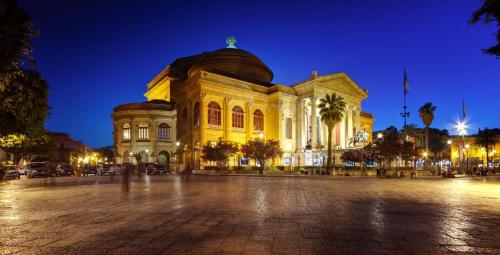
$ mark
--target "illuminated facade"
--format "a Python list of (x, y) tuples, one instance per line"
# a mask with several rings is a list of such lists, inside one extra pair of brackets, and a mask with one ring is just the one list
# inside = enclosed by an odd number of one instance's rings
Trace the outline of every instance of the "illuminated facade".
[(488, 152), (486, 150), (483, 146), (476, 144), (476, 136), (469, 136), (451, 136), (449, 145), (451, 153), (452, 161), (453, 165), (458, 166), (465, 163), (468, 159), (470, 166), (482, 165), (486, 165), (486, 153), (490, 153), (489, 154), (489, 160), (495, 164), (495, 166), (499, 166), (500, 162), (500, 137), (497, 137), (498, 141), (494, 146), (491, 146)]
[[(367, 91), (361, 88), (345, 73), (338, 73), (320, 76), (314, 70), (310, 78), (289, 86), (272, 83), (273, 73), (258, 57), (244, 50), (236, 49), (232, 40), (227, 48), (177, 59), (169, 65), (149, 83), (145, 95), (148, 100), (162, 100), (175, 102), (177, 115), (176, 128), (180, 151), (184, 151), (183, 162), (191, 162), (197, 167), (204, 164), (199, 159), (200, 146), (210, 141), (216, 141), (220, 138), (243, 144), (252, 139), (258, 138), (279, 140), (285, 153), (279, 165), (322, 165), (327, 144), (327, 129), (325, 124), (320, 121), (318, 105), (320, 99), (327, 94), (336, 93), (342, 96), (347, 104), (345, 116), (333, 131), (333, 143), (337, 153), (354, 145), (349, 142), (352, 137), (361, 135), (368, 139), (364, 143), (371, 142), (373, 119), (371, 114), (362, 111), (362, 101), (368, 97)], [(246, 159), (239, 158), (230, 160), (231, 164), (239, 164)]]
[(141, 162), (145, 163), (150, 162), (156, 162), (160, 164), (168, 165), (175, 151), (175, 144), (176, 134), (175, 130), (176, 120), (175, 104), (162, 100), (152, 100), (144, 103), (133, 103), (120, 105), (115, 107), (112, 115), (114, 126), (115, 162), (120, 163), (136, 163), (136, 159), (133, 154), (139, 154)]

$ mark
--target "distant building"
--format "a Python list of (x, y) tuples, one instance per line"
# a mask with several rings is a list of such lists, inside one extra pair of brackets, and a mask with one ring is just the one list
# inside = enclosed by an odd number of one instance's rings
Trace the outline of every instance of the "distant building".
[(450, 137), (450, 149), (453, 165), (458, 166), (462, 165), (462, 166), (468, 162), (469, 166), (486, 166), (486, 153), (488, 153), (490, 164), (493, 163), (497, 168), (500, 164), (500, 133), (497, 137), (497, 143), (489, 148), (488, 152), (486, 150), (486, 148), (478, 144), (476, 140), (476, 135), (469, 135), (464, 137), (456, 135)]
[(70, 163), (70, 156), (77, 153), (84, 154), (92, 153), (92, 149), (84, 144), (80, 141), (75, 140), (71, 138), (69, 134), (60, 132), (49, 132), (53, 139), (53, 147), (51, 160), (55, 162), (63, 162)]

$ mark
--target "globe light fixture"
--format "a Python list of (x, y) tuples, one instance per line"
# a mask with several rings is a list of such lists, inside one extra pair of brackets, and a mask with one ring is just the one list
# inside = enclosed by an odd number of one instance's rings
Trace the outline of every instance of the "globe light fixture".
[(378, 133), (377, 135), (377, 139), (382, 139), (383, 138), (383, 134), (382, 133)]
[(451, 145), (452, 143), (451, 139), (450, 141), (449, 139), (447, 142), (448, 145)]
[(264, 133), (262, 132), (259, 133), (259, 138), (262, 139), (264, 139)]
[(175, 144), (176, 146), (180, 146), (180, 142), (178, 140)]

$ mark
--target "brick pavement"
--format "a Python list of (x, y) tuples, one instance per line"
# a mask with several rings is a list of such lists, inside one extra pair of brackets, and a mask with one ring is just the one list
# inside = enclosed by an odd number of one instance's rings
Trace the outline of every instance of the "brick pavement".
[(133, 177), (129, 193), (123, 193), (119, 177), (112, 180), (107, 177), (58, 178), (52, 182), (43, 179), (0, 182), (0, 254), (449, 254), (500, 254), (500, 179), (450, 179), (396, 180), (369, 178), (293, 177), (156, 176), (137, 179)]

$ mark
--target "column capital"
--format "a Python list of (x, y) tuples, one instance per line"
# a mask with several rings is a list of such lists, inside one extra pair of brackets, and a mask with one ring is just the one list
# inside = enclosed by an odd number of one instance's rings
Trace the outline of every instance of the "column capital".
[(310, 100), (312, 105), (316, 105), (318, 103), (316, 103), (318, 98), (313, 96), (309, 97)]
[(225, 97), (224, 100), (224, 102), (228, 104), (229, 103), (231, 102), (232, 98), (230, 97)]
[(199, 94), (199, 98), (200, 100), (204, 100), (207, 94), (206, 92), (200, 92)]

